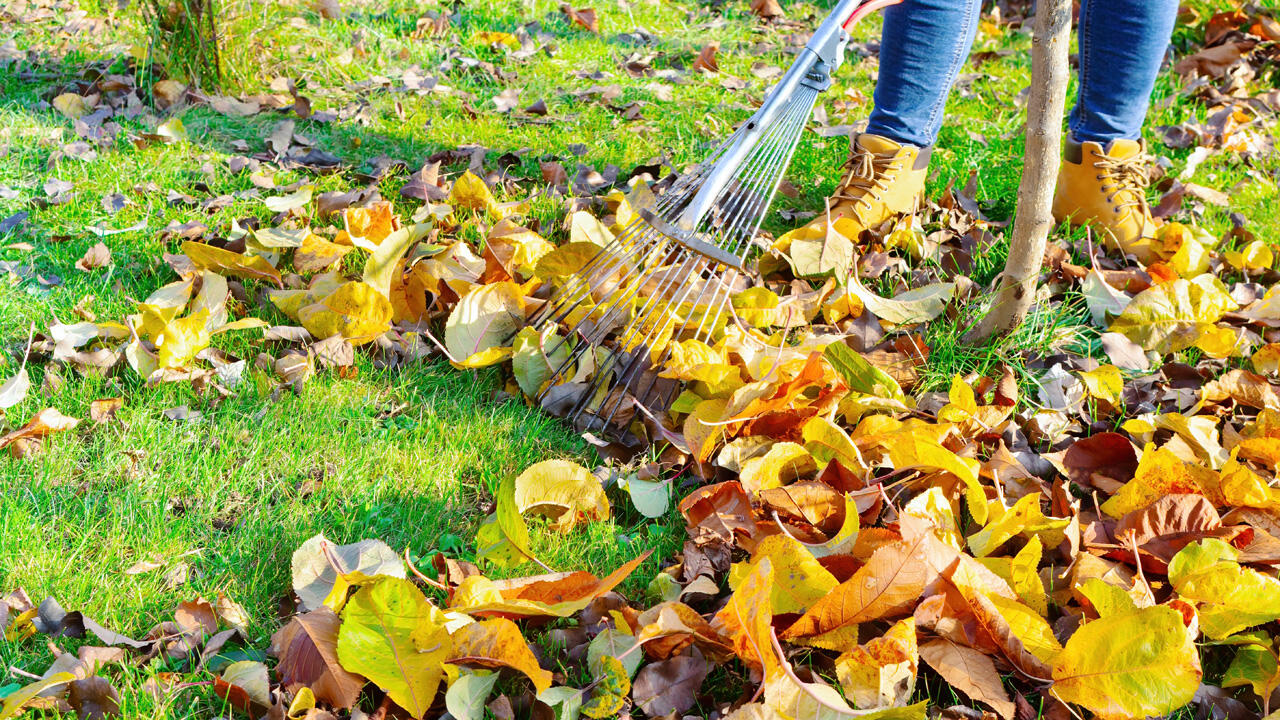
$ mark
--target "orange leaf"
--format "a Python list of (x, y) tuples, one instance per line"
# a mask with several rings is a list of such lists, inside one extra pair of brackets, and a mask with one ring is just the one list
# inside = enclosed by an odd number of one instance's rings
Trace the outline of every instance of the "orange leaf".
[(465, 625), (452, 633), (453, 655), (447, 662), (458, 664), (493, 669), (508, 667), (525, 674), (532, 682), (539, 694), (551, 686), (552, 674), (540, 668), (537, 660), (515, 623), (505, 618), (496, 618)]
[(936, 576), (936, 571), (925, 561), (920, 546), (927, 534), (913, 542), (898, 541), (883, 546), (875, 551), (865, 565), (811, 608), (781, 635), (784, 640), (820, 635), (868, 621), (904, 614), (915, 604), (924, 588)]

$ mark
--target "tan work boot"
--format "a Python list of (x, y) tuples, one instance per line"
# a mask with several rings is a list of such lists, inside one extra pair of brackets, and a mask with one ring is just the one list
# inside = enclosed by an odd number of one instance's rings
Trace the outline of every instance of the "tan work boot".
[(1097, 142), (1076, 143), (1068, 139), (1060, 170), (1053, 207), (1053, 215), (1057, 221), (1069, 220), (1074, 225), (1089, 224), (1099, 231), (1110, 244), (1123, 252), (1132, 254), (1145, 264), (1157, 260), (1154, 249), (1155, 226), (1144, 191), (1148, 181), (1142, 143), (1133, 140), (1119, 139), (1112, 141), (1106, 150)]
[[(910, 212), (915, 208), (924, 187), (931, 148), (923, 149), (908, 145), (901, 145), (881, 136), (864, 133), (852, 139), (850, 157), (843, 166), (846, 176), (830, 201), (829, 217), (835, 229), (847, 237), (855, 240), (863, 230), (876, 226), (897, 215)], [(805, 226), (787, 234), (793, 237), (822, 238), (826, 235), (828, 215), (824, 213)]]

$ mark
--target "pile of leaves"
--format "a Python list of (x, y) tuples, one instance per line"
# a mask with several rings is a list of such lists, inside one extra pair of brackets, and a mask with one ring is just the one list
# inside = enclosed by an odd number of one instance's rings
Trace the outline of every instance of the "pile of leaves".
[[(1082, 295), (1109, 364), (1065, 341), (1043, 356), (1018, 358), (1035, 380), (1006, 367), (953, 380), (945, 393), (918, 387), (931, 352), (921, 326), (944, 315), (958, 320), (984, 293), (967, 275), (998, 229), (967, 190), (950, 189), (918, 214), (850, 238), (831, 226), (763, 238), (758, 282), (736, 291), (709, 344), (695, 340), (677, 307), (653, 372), (681, 389), (666, 403), (592, 383), (616, 337), (559, 373), (577, 325), (529, 327), (530, 319), (661, 192), (661, 167), (639, 169), (624, 188), (565, 200), (561, 222), (542, 228), (529, 214), (533, 196), (502, 203), (482, 175), (432, 163), (415, 173), (403, 195), (421, 202), (410, 218), (368, 191), (314, 195), (305, 183), (263, 200), (273, 221), (173, 230), (181, 251), (164, 257), (178, 277), (117, 320), (56, 323), (32, 336), (20, 371), (0, 386), (0, 408), (19, 403), (30, 385), (25, 362), (50, 363), (84, 373), (131, 373), (147, 385), (187, 381), (216, 401), (250, 376), (286, 392), (322, 369), (355, 374), (358, 352), (382, 368), (442, 355), (461, 368), (500, 366), (508, 394), (562, 414), (580, 402), (620, 404), (620, 433), (588, 436), (611, 462), (596, 473), (564, 460), (542, 462), (501, 483), (492, 514), (477, 527), (477, 565), (437, 555), (432, 579), (377, 539), (341, 546), (316, 536), (293, 555), (297, 611), (272, 639), (273, 666), (246, 649), (217, 663), (228, 643), (243, 642), (243, 619), (231, 600), (192, 601), (138, 642), (18, 592), (0, 602), (0, 624), (10, 639), (91, 635), (144, 663), (160, 654), (216, 674), (217, 694), (252, 717), (327, 718), (337, 711), (465, 718), (523, 713), (562, 718), (699, 713), (738, 718), (924, 717), (923, 686), (936, 677), (1005, 720), (1036, 713), (1066, 718), (1074, 705), (1103, 718), (1165, 715), (1192, 701), (1235, 718), (1270, 709), (1280, 676), (1275, 620), (1280, 620), (1280, 384), (1280, 308), (1273, 252), (1242, 225), (1216, 238), (1194, 224), (1195, 203), (1217, 200), (1208, 190), (1165, 177), (1157, 215), (1169, 218), (1139, 263), (1085, 239), (1050, 246), (1041, 300), (1052, 309)], [(601, 578), (579, 571), (512, 577), (535, 562), (526, 516), (537, 515), (558, 531), (610, 516), (610, 491), (652, 518), (669, 512), (675, 486), (689, 538), (639, 599), (614, 593), (642, 557)], [(1208, 132), (1185, 130), (1194, 143), (1247, 160), (1268, 143), (1257, 129), (1276, 96), (1247, 97), (1240, 77), (1274, 70), (1275, 20), (1242, 16), (1208, 18), (1209, 47), (1178, 65), (1213, 109)], [(7, 689), (0, 719), (32, 706), (111, 709), (113, 692), (83, 648), (27, 687)], [(45, 438), (79, 423), (49, 407), (0, 439), (0, 449), (32, 456)], [(715, 671), (740, 680), (740, 697), (705, 681)], [(1203, 682), (1209, 658), (1225, 667), (1215, 685)], [(282, 157), (296, 140), (289, 124), (275, 150)], [(120, 402), (95, 404), (95, 425)], [(538, 192), (557, 195), (563, 169)], [(862, 281), (898, 290), (888, 298)]]

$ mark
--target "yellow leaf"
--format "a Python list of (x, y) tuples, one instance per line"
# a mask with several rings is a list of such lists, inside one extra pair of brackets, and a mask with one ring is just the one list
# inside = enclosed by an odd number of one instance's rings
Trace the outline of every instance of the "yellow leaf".
[(162, 330), (155, 339), (160, 368), (176, 368), (186, 366), (194, 359), (195, 355), (208, 346), (211, 336), (206, 324), (210, 313), (206, 308), (201, 310), (185, 318), (172, 320), (164, 325)]
[(261, 256), (249, 256), (193, 241), (187, 241), (182, 244), (182, 251), (198, 269), (212, 271), (222, 275), (227, 275), (247, 279), (265, 280), (279, 287), (284, 287), (279, 272)]
[(551, 520), (553, 528), (565, 531), (584, 521), (603, 521), (610, 517), (610, 505), (600, 481), (589, 470), (574, 462), (563, 460), (546, 460), (530, 466), (515, 479), (514, 498), (518, 512), (542, 515)]
[(269, 291), (269, 297), (280, 311), (295, 321), (299, 321), (299, 312), (302, 307), (315, 303), (331, 294), (344, 284), (344, 280), (337, 274), (332, 272), (319, 275), (313, 278), (308, 289), (274, 290)]
[(724, 418), (724, 412), (728, 404), (724, 399), (712, 399), (700, 402), (684, 421), (683, 434), (690, 450), (699, 461), (705, 461), (724, 439), (726, 426), (719, 424)]
[(398, 229), (389, 234), (372, 250), (364, 268), (363, 281), (390, 300), (392, 281), (401, 259), (413, 246), (426, 236), (430, 226), (424, 223)]
[(1094, 370), (1081, 372), (1079, 376), (1090, 395), (1113, 405), (1116, 405), (1123, 390), (1124, 379), (1119, 368), (1110, 364), (1102, 365)]
[(560, 372), (563, 377), (568, 377), (570, 368), (564, 366), (570, 357), (570, 346), (567, 339), (558, 335), (554, 326), (549, 325), (540, 334), (532, 327), (524, 327), (517, 334), (513, 344), (512, 361), (512, 370), (518, 384), (523, 392), (531, 397), (537, 395), (543, 385), (553, 379), (555, 373)]
[(474, 33), (471, 37), (472, 42), (488, 45), (501, 44), (513, 48), (520, 48), (520, 43), (517, 37), (509, 33), (498, 31), (479, 31)]
[(915, 468), (931, 469), (951, 473), (963, 481), (966, 488), (966, 503), (975, 521), (985, 525), (988, 515), (987, 499), (979, 478), (979, 463), (971, 458), (963, 458), (942, 446), (938, 441), (926, 436), (917, 427), (909, 427), (876, 439), (887, 449), (891, 461), (896, 469)]
[(1008, 540), (1018, 534), (1045, 538), (1042, 542), (1049, 547), (1056, 547), (1064, 538), (1064, 530), (1070, 522), (1069, 518), (1050, 518), (1044, 515), (1040, 505), (1041, 494), (1037, 492), (1022, 496), (1011, 508), (1005, 509), (999, 501), (994, 501), (988, 505), (990, 519), (983, 529), (968, 538), (968, 543), (975, 556), (980, 558), (990, 554)]
[(1213, 639), (1219, 639), (1249, 627), (1280, 619), (1280, 581), (1237, 564), (1238, 551), (1221, 540), (1210, 538), (1186, 546), (1176, 554), (1169, 564), (1168, 574), (1170, 582), (1182, 598), (1197, 602), (1201, 628), (1205, 635)]
[(602, 677), (596, 678), (599, 682), (595, 686), (590, 699), (582, 705), (581, 712), (588, 717), (600, 720), (617, 716), (625, 703), (631, 688), (630, 678), (621, 661), (609, 654), (600, 658)]
[(173, 117), (168, 120), (158, 125), (155, 134), (165, 139), (166, 142), (171, 142), (186, 141), (189, 137), (181, 118)]
[(1042, 581), (1039, 575), (1039, 565), (1043, 552), (1043, 546), (1038, 536), (1032, 536), (1031, 540), (1013, 557), (990, 557), (976, 558), (980, 564), (1005, 581), (1018, 596), (1019, 600), (1042, 616), (1048, 615), (1048, 598)]
[(457, 303), (446, 322), (445, 331), (445, 346), (456, 362), (464, 362), (472, 356), (494, 348), (507, 346), (524, 323), (525, 316), (523, 295), (520, 286), (512, 282), (498, 282), (477, 288), (468, 293)]
[(338, 262), (354, 248), (350, 246), (344, 246), (327, 240), (314, 233), (308, 233), (294, 253), (293, 258), (293, 264), (296, 271), (300, 273), (307, 273), (321, 271)]
[(855, 276), (849, 280), (849, 289), (860, 298), (866, 309), (882, 320), (895, 325), (915, 324), (930, 321), (942, 314), (955, 292), (956, 287), (954, 283), (934, 283), (900, 293), (893, 298), (884, 298), (864, 287)]
[(541, 258), (555, 250), (555, 246), (536, 233), (507, 219), (502, 219), (489, 232), (486, 243), (487, 249), (515, 279), (527, 279), (534, 276), (536, 266)]
[(746, 324), (752, 327), (761, 328), (769, 327), (776, 324), (777, 314), (776, 309), (779, 304), (779, 298), (774, 292), (762, 286), (757, 286), (738, 293), (731, 298), (731, 304), (738, 317)]
[(570, 242), (558, 247), (539, 258), (534, 271), (535, 276), (544, 280), (551, 280), (576, 275), (590, 262), (594, 268), (616, 267), (620, 265), (619, 259), (615, 256), (597, 258), (603, 251), (602, 247), (592, 242)]
[(56, 96), (52, 101), (53, 107), (61, 114), (70, 119), (77, 119), (88, 113), (89, 109), (85, 102), (85, 98), (75, 93), (68, 92)]
[(1274, 255), (1268, 244), (1260, 240), (1253, 240), (1238, 250), (1230, 250), (1223, 253), (1223, 257), (1234, 267), (1247, 273), (1253, 273), (1270, 268), (1274, 261)]
[(489, 561), (501, 567), (513, 567), (523, 564), (533, 557), (529, 544), (528, 529), (515, 498), (516, 480), (509, 475), (501, 481), (496, 498), (496, 510), (477, 532), (477, 558)]
[[(378, 247), (384, 239), (399, 228), (399, 223), (389, 202), (381, 201), (367, 207), (357, 208), (349, 208), (343, 211), (344, 228), (346, 232), (346, 239), (355, 246), (370, 251)], [(339, 241), (343, 240), (340, 233)]]
[(661, 377), (679, 379), (688, 382), (701, 381), (711, 387), (711, 394), (722, 395), (723, 386), (728, 385), (727, 391), (731, 391), (741, 385), (741, 374), (738, 368), (730, 363), (725, 351), (713, 348), (700, 341), (692, 339), (670, 343), (667, 347), (671, 353), (660, 374)]
[(812, 553), (798, 541), (786, 535), (768, 536), (756, 546), (751, 561), (735, 563), (730, 570), (729, 583), (731, 589), (735, 589), (767, 558), (773, 569), (773, 584), (770, 599), (774, 612), (782, 614), (793, 613), (802, 613), (832, 590), (839, 584), (835, 577), (819, 563)]
[(357, 591), (343, 610), (337, 645), (339, 662), (345, 670), (368, 678), (414, 718), (421, 719), (432, 706), (443, 672), (441, 665), (453, 652), (444, 614), (427, 600), (411, 581), (384, 576), (376, 582)]
[(855, 444), (844, 429), (824, 416), (814, 416), (802, 428), (802, 437), (805, 447), (816, 460), (824, 466), (833, 459), (837, 461), (846, 469), (861, 476), (867, 469)]
[(1133, 598), (1124, 589), (1108, 583), (1097, 577), (1090, 577), (1074, 588), (1087, 598), (1100, 618), (1135, 612), (1138, 608)]
[(341, 285), (331, 293), (318, 301), (301, 307), (298, 311), (299, 322), (316, 338), (326, 338), (340, 334), (353, 345), (360, 345), (372, 341), (389, 329), (393, 311), (389, 300), (376, 289), (364, 282), (351, 281)]
[(774, 572), (771, 560), (767, 557), (761, 559), (742, 581), (721, 610), (714, 617), (712, 625), (715, 630), (730, 640), (735, 653), (746, 665), (762, 675), (766, 684), (784, 674), (783, 664), (786, 660), (778, 656), (773, 647), (771, 625), (773, 614), (771, 600), (774, 584)]
[(501, 215), (497, 202), (484, 180), (468, 170), (453, 183), (448, 201), (452, 206), (476, 210), (487, 210), (496, 215)]
[(1135, 510), (1142, 509), (1161, 497), (1172, 494), (1195, 494), (1204, 495), (1206, 486), (1217, 486), (1217, 473), (1197, 464), (1184, 462), (1167, 448), (1156, 449), (1153, 444), (1148, 444), (1141, 457), (1133, 478), (1101, 505), (1101, 510), (1112, 517), (1119, 518)]
[(1268, 343), (1257, 350), (1251, 357), (1251, 362), (1254, 369), (1257, 373), (1265, 375), (1274, 375), (1280, 372), (1280, 343)]
[(803, 446), (789, 442), (782, 442), (774, 445), (764, 455), (751, 458), (743, 463), (740, 474), (740, 480), (745, 490), (753, 495), (767, 489), (780, 487), (793, 481), (798, 478), (815, 473), (817, 468), (813, 458)]
[(1195, 645), (1178, 611), (1166, 606), (1156, 606), (1093, 620), (1081, 626), (1069, 639), (1053, 664), (1053, 694), (1063, 701), (1082, 705), (1105, 720), (1166, 715), (1190, 702), (1199, 686), (1202, 674)]
[(264, 198), (263, 203), (268, 210), (278, 213), (290, 211), (304, 206), (311, 202), (314, 185), (304, 184), (293, 192), (285, 195)]
[(24, 706), (41, 694), (58, 686), (67, 684), (76, 680), (76, 676), (69, 672), (56, 672), (45, 678), (41, 678), (6, 695), (0, 705), (0, 720), (8, 720), (21, 714)]
[(613, 243), (614, 238), (613, 233), (600, 222), (596, 217), (585, 211), (576, 211), (569, 218), (569, 232), (570, 244), (584, 243), (603, 248)]
[(1211, 275), (1201, 275), (1191, 280), (1179, 278), (1171, 282), (1157, 284), (1138, 294), (1112, 323), (1110, 329), (1123, 334), (1147, 350), (1156, 350), (1163, 353), (1178, 351), (1193, 346), (1207, 332), (1212, 332), (1216, 322), (1227, 312), (1239, 308), (1217, 279)]

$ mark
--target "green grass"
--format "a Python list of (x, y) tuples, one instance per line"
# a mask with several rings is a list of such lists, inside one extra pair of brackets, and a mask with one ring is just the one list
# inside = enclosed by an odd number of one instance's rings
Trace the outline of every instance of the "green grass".
[[(250, 609), (252, 645), (261, 649), (277, 626), (275, 606), (289, 592), (288, 563), (293, 548), (318, 531), (341, 543), (376, 536), (419, 559), (440, 548), (464, 557), (474, 552), (474, 531), (499, 480), (549, 456), (595, 462), (591, 448), (562, 424), (516, 402), (494, 400), (497, 373), (468, 374), (437, 362), (386, 372), (361, 359), (355, 379), (320, 373), (299, 393), (270, 394), (265, 376), (250, 374), (229, 398), (196, 395), (185, 385), (146, 389), (128, 373), (104, 380), (32, 364), (33, 391), (25, 402), (4, 412), (4, 426), (16, 427), (45, 405), (82, 418), (95, 398), (124, 397), (118, 420), (53, 437), (36, 460), (0, 456), (0, 591), (23, 585), (36, 600), (48, 594), (120, 631), (140, 635), (183, 600), (225, 592)], [(753, 62), (785, 68), (791, 57), (777, 48), (780, 31), (763, 28), (740, 1), (714, 8), (686, 0), (656, 0), (628, 6), (596, 1), (602, 33), (594, 36), (568, 23), (554, 0), (462, 5), (446, 39), (410, 38), (424, 5), (409, 0), (343, 1), (343, 19), (323, 20), (306, 2), (230, 2), (223, 57), (230, 80), (244, 93), (265, 92), (275, 76), (292, 77), (317, 110), (339, 111), (365, 103), (360, 122), (299, 120), (296, 130), (355, 168), (385, 153), (418, 168), (433, 152), (478, 143), (497, 155), (526, 150), (510, 171), (527, 189), (540, 185), (539, 160), (627, 170), (662, 154), (675, 166), (696, 159), (748, 114), (767, 83), (750, 73)], [(73, 321), (82, 301), (100, 320), (119, 319), (154, 289), (174, 279), (161, 254), (177, 250), (157, 232), (171, 223), (201, 220), (220, 233), (236, 218), (271, 216), (258, 197), (242, 197), (212, 213), (167, 202), (169, 189), (203, 198), (253, 190), (248, 173), (232, 176), (225, 163), (241, 141), (257, 153), (281, 114), (229, 119), (204, 106), (182, 110), (189, 142), (100, 148), (96, 160), (50, 159), (76, 136), (71, 122), (44, 105), (90, 62), (124, 73), (128, 47), (145, 44), (146, 32), (126, 10), (90, 37), (59, 38), (69, 8), (60, 5), (47, 22), (0, 26), (0, 40), (39, 53), (33, 81), (12, 64), (0, 71), (0, 183), (16, 196), (0, 200), (0, 218), (29, 209), (26, 226), (0, 239), (0, 259), (31, 267), (30, 279), (0, 279), (0, 379), (13, 374), (30, 326)], [(1020, 167), (1022, 114), (1013, 101), (1030, 80), (1029, 37), (1022, 31), (978, 36), (974, 50), (1015, 50), (983, 64), (968, 94), (955, 93), (930, 171), (931, 195), (978, 170), (978, 194), (995, 218), (1011, 216)], [(955, 374), (990, 373), (1000, 362), (1015, 366), (1026, 391), (1034, 385), (1026, 359), (1065, 347), (1099, 351), (1078, 295), (1057, 307), (1039, 308), (1016, 335), (983, 348), (965, 347), (957, 337), (976, 318), (976, 305), (930, 325), (924, 333), (932, 352), (919, 390), (944, 389)], [(615, 518), (563, 537), (535, 529), (535, 549), (551, 568), (607, 571), (651, 548), (655, 554), (623, 589), (633, 598), (683, 541), (683, 525), (674, 513), (657, 523), (642, 521), (624, 497), (614, 496)], [(1261, 240), (1280, 242), (1274, 158), (1253, 169), (1223, 154), (1203, 162), (1191, 180), (1232, 192), (1232, 206)], [(776, 207), (814, 211), (838, 181), (847, 140), (809, 135), (787, 175), (801, 193)], [(206, 717), (220, 709), (208, 687), (186, 689), (159, 708), (139, 689), (145, 677), (170, 668), (152, 663), (118, 684), (129, 716)], [(654, 70), (688, 66), (708, 41), (720, 42), (721, 75), (689, 75), (660, 101), (652, 77), (632, 78), (619, 66), (630, 53), (655, 54)], [(870, 101), (841, 115), (836, 99), (872, 95), (875, 60), (852, 57), (823, 102), (834, 125), (866, 117)], [(527, 25), (556, 51), (520, 60), (471, 40), (478, 30), (514, 31)], [(1203, 117), (1204, 108), (1179, 97), (1182, 82), (1166, 71), (1157, 85), (1150, 126)], [(449, 94), (420, 95), (352, 85), (382, 75), (393, 88), (410, 66), (452, 88)], [(546, 121), (530, 122), (494, 113), (491, 98), (507, 87), (520, 87), (520, 107), (545, 99), (550, 111)], [(145, 221), (146, 229), (107, 236), (113, 267), (82, 274), (73, 265), (98, 238), (88, 228), (123, 229)], [(0, 664), (40, 674), (52, 658), (42, 644), (0, 642)], [(149, 558), (190, 564), (191, 578), (179, 588), (166, 587), (163, 571), (125, 576), (124, 569)], [(617, 84), (622, 92), (611, 104), (644, 103), (642, 120), (629, 121), (604, 103), (575, 96), (593, 86)], [(564, 201), (539, 196), (531, 213), (544, 233), (560, 241)], [(73, 201), (41, 210), (34, 205), (49, 177), (75, 183)], [(314, 181), (318, 192), (357, 186), (348, 172), (322, 177), (283, 171), (275, 182)], [(1003, 241), (979, 262), (973, 279), (988, 284), (1000, 269), (1008, 246)], [(392, 177), (379, 187), (405, 217), (417, 206), (397, 195), (404, 178)], [(1200, 222), (1216, 235), (1230, 228), (1229, 210), (1210, 206)], [(113, 217), (99, 205), (103, 195), (124, 192), (134, 203)], [(204, 414), (198, 423), (167, 420), (163, 411), (184, 404)], [(790, 4), (787, 13), (807, 26), (824, 4)], [(515, 76), (504, 83), (457, 57), (479, 59)], [(225, 336), (214, 344), (252, 359), (257, 347)], [(146, 116), (117, 121), (131, 132), (153, 131), (157, 119)], [(653, 45), (630, 44), (617, 36), (640, 27), (653, 33)], [(1168, 149), (1152, 144), (1180, 172), (1190, 151)], [(747, 91), (728, 91), (719, 84), (727, 75), (746, 79)], [(874, 19), (855, 32), (860, 41), (878, 36)], [(116, 3), (83, 4), (96, 17)], [(767, 229), (780, 233), (790, 226), (772, 218)], [(270, 309), (256, 312), (277, 323), (286, 320)]]

